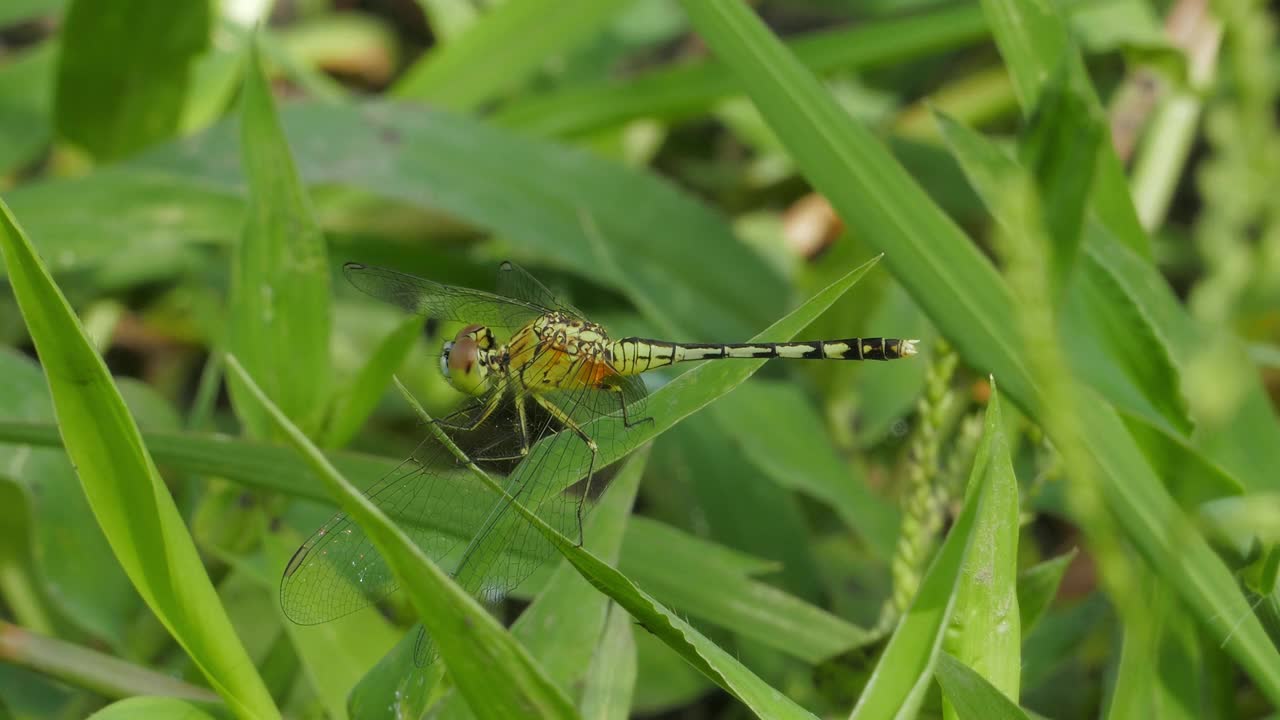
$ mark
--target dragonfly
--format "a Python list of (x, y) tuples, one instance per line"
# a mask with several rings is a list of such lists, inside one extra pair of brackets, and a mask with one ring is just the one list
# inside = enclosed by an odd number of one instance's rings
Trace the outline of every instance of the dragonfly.
[[(631, 429), (653, 420), (643, 415), (647, 392), (641, 374), (682, 363), (728, 359), (893, 360), (915, 355), (917, 340), (869, 337), (778, 343), (704, 344), (631, 337), (615, 339), (516, 264), (501, 263), (494, 293), (447, 285), (388, 269), (356, 263), (344, 265), (346, 278), (362, 292), (432, 320), (465, 324), (440, 348), (439, 369), (448, 384), (468, 398), (458, 410), (436, 421), (469, 460), (505, 480), (499, 494), (465, 473), (453, 451), (428, 437), (407, 460), (365, 491), (370, 500), (399, 523), (428, 557), (450, 571), (465, 589), (489, 601), (501, 600), (556, 553), (553, 544), (510, 508), (517, 501), (566, 535), (582, 540), (584, 508), (604, 491), (608, 477), (595, 466), (602, 455), (617, 459)], [(286, 617), (304, 626), (329, 621), (382, 601), (398, 588), (398, 582), (361, 528), (342, 513), (317, 529), (288, 562), (281, 581), (280, 598)], [(420, 633), (414, 658), (420, 666), (431, 659), (430, 642)], [(573, 479), (571, 486), (546, 480), (567, 475)], [(558, 434), (567, 441), (542, 442)]]

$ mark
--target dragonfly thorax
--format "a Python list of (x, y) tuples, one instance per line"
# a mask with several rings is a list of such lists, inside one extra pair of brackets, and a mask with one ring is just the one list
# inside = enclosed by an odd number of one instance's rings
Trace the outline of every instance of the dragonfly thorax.
[(444, 344), (440, 360), (442, 373), (451, 386), (461, 392), (471, 395), (485, 395), (489, 390), (489, 378), (491, 367), (497, 360), (497, 344), (491, 331), (487, 327), (472, 324), (462, 328), (452, 341), (448, 341)]

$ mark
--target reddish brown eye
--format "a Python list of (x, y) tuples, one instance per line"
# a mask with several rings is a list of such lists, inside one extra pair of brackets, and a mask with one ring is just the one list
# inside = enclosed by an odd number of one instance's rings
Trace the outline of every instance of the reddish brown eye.
[(479, 359), (479, 351), (478, 346), (474, 338), (466, 336), (460, 333), (451, 350), (448, 357), (448, 364), (451, 376), (455, 374), (463, 376), (471, 373)]

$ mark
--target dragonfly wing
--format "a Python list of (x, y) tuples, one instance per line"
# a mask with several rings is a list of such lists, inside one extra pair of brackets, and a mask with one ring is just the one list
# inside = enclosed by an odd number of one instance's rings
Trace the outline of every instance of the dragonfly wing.
[[(433, 561), (449, 570), (455, 566), (466, 543), (496, 498), (466, 474), (455, 462), (446, 447), (427, 439), (413, 458), (402, 463), (365, 492), (371, 501), (392, 518)], [(363, 529), (341, 512), (314, 533), (294, 554), (281, 579), (280, 598), (285, 615), (300, 625), (318, 624), (342, 617), (384, 599), (398, 588), (398, 581)]]
[(481, 324), (486, 326), (515, 329), (552, 309), (527, 300), (438, 283), (411, 275), (383, 268), (355, 263), (348, 263), (344, 265), (344, 274), (354, 286), (371, 296), (401, 307), (411, 312), (442, 320)]
[(561, 300), (539, 280), (520, 266), (509, 261), (503, 261), (499, 267), (496, 285), (496, 289), (499, 294), (523, 302), (560, 311), (580, 318), (584, 315), (577, 309)]

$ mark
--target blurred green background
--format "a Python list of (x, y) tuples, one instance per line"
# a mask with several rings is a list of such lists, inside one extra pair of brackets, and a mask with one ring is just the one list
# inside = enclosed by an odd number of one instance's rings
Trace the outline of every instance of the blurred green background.
[[(445, 413), (461, 400), (438, 375), (441, 330), (356, 293), (339, 268), (349, 260), (491, 291), (498, 262), (512, 258), (616, 336), (741, 343), (793, 310), (799, 338), (920, 337), (922, 354), (908, 363), (772, 363), (735, 390), (744, 377), (674, 383), (680, 372), (650, 379), (681, 407), (660, 418), (631, 515), (606, 535), (623, 574), (706, 637), (682, 649), (556, 563), (491, 609), (511, 621), (540, 592), (542, 632), (515, 633), (556, 689), (538, 696), (501, 664), (437, 689), (444, 715), (504, 716), (465, 688), (526, 688), (534, 697), (561, 697), (585, 717), (1273, 717), (1280, 701), (1280, 48), (1277, 4), (1250, 0), (8, 0), (0, 5), (0, 198), (8, 209), (0, 277), (0, 718), (173, 717), (178, 711), (257, 717), (416, 717), (428, 703), (425, 675), (404, 662), (416, 607), (402, 597), (321, 627), (291, 625), (278, 610), (277, 584), (285, 559), (333, 511), (334, 499), (228, 377), (222, 354), (233, 350), (283, 412), (363, 488), (422, 438), (410, 406), (389, 385), (395, 372), (432, 413)], [(124, 466), (74, 469), (60, 445), (126, 448), (130, 422), (88, 410), (77, 426), (50, 355), (76, 358), (78, 336), (38, 313), (57, 311), (33, 263), (19, 263), (29, 241), (105, 362), (184, 522), (151, 537), (115, 489), (146, 478)], [(191, 541), (216, 592), (204, 606), (236, 629), (193, 642), (201, 617), (168, 614), (156, 574)], [(119, 558), (121, 541), (143, 548), (136, 566)]]

